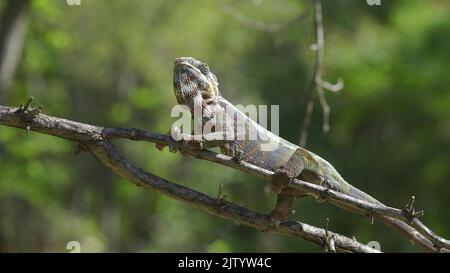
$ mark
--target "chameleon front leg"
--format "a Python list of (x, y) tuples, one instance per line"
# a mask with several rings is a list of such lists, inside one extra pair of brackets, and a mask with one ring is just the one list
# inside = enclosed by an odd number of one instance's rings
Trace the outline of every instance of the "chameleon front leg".
[(231, 157), (235, 160), (238, 161), (242, 161), (244, 157), (244, 153), (243, 152), (236, 143), (232, 142), (224, 142), (220, 147), (222, 153)]
[[(186, 155), (186, 151), (190, 151), (201, 150), (207, 148), (213, 148), (222, 146), (224, 141), (220, 139), (222, 133), (215, 133), (203, 134), (201, 138), (192, 134), (186, 134), (176, 133), (175, 132), (176, 136), (172, 136), (173, 141), (168, 144), (170, 152), (180, 152)], [(167, 145), (157, 144), (157, 148), (161, 149)], [(175, 128), (174, 131), (181, 131)]]
[(203, 149), (203, 144), (201, 140), (195, 140), (194, 135), (186, 134), (182, 134), (180, 127), (174, 127), (165, 134), (172, 136), (171, 142), (167, 143), (159, 143), (155, 144), (157, 149), (162, 150), (167, 146), (168, 146), (170, 152), (175, 153), (179, 151), (184, 155), (188, 155), (184, 151), (191, 150), (199, 150)]

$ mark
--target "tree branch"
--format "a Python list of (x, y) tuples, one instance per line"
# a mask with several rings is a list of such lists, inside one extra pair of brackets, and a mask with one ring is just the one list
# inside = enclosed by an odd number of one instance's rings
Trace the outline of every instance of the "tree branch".
[[(384, 222), (384, 217), (391, 217), (410, 224), (421, 233), (419, 233), (412, 228), (403, 230), (405, 235), (425, 248), (432, 251), (438, 251), (450, 248), (450, 242), (440, 237), (422, 223), (412, 212), (383, 205), (373, 204), (321, 186), (297, 179), (296, 179), (288, 186), (301, 191), (317, 200), (326, 201), (339, 207), (352, 212), (356, 212), (371, 217), (375, 217)], [(230, 157), (222, 154), (218, 154), (209, 150), (191, 150), (191, 148), (186, 142), (176, 142), (170, 136), (150, 132), (134, 128), (130, 129), (122, 128), (104, 128), (102, 133), (105, 138), (125, 138), (137, 141), (145, 141), (162, 145), (171, 146), (181, 150), (197, 158), (220, 164), (226, 166), (260, 177), (268, 182), (272, 181), (274, 173), (273, 172), (243, 161), (238, 162)]]
[(271, 33), (275, 33), (280, 31), (285, 30), (303, 21), (306, 17), (306, 11), (300, 14), (286, 23), (285, 24), (275, 23), (268, 23), (261, 21), (251, 19), (247, 17), (229, 4), (224, 4), (222, 7), (223, 12), (228, 14), (233, 17), (236, 21), (245, 26), (249, 28), (252, 28), (257, 30)]
[[(0, 124), (34, 131), (55, 136), (79, 143), (85, 149), (109, 169), (126, 180), (150, 190), (155, 191), (176, 200), (182, 201), (194, 207), (237, 223), (246, 225), (262, 231), (270, 230), (272, 223), (268, 220), (267, 215), (260, 214), (243, 207), (224, 200), (218, 204), (217, 199), (191, 189), (166, 180), (141, 169), (122, 156), (115, 146), (108, 141), (106, 137), (124, 137), (135, 140), (147, 140), (155, 143), (166, 144), (173, 140), (168, 136), (144, 131), (139, 129), (105, 128), (41, 114), (35, 109), (23, 106), (15, 108), (0, 106)], [(328, 247), (330, 240), (336, 248), (344, 251), (374, 253), (379, 251), (342, 235), (296, 221), (283, 221), (275, 232), (286, 235), (296, 236), (315, 243), (323, 247)]]
[(317, 93), (322, 110), (323, 119), (322, 128), (323, 133), (327, 134), (330, 128), (329, 119), (331, 109), (327, 102), (324, 90), (325, 89), (335, 93), (339, 91), (345, 86), (341, 78), (335, 85), (322, 80), (322, 71), (324, 55), (324, 45), (325, 47), (324, 33), (322, 15), (322, 8), (320, 0), (313, 0), (314, 8), (314, 26), (316, 34), (316, 43), (311, 46), (311, 50), (316, 51), (313, 77), (311, 83), (311, 90), (308, 96), (303, 124), (300, 135), (299, 146), (304, 147), (306, 146), (307, 137), (314, 105), (314, 91)]
[[(146, 131), (135, 128), (106, 128), (77, 122), (36, 113), (36, 109), (26, 110), (29, 103), (24, 107), (15, 108), (0, 106), (0, 124), (21, 128), (28, 128), (35, 131), (56, 136), (80, 143), (98, 158), (95, 153), (97, 146), (101, 143), (109, 143), (107, 139), (122, 138), (138, 141), (144, 141), (166, 146), (176, 147), (197, 158), (206, 160), (249, 173), (270, 182), (274, 173), (246, 162), (238, 162), (225, 155), (206, 150), (193, 150), (187, 143), (174, 141), (170, 136)], [(413, 212), (398, 209), (382, 205), (372, 204), (309, 182), (296, 179), (288, 186), (302, 191), (319, 200), (327, 201), (341, 208), (354, 212), (377, 218), (383, 221), (388, 216), (409, 223), (421, 233), (410, 227), (403, 231), (405, 235), (425, 248), (432, 251), (447, 251), (450, 245), (449, 241), (438, 236), (422, 223)], [(114, 165), (106, 165), (114, 171)], [(133, 181), (128, 175), (126, 179)], [(35, 113), (31, 118), (29, 113)], [(134, 166), (128, 162), (129, 166)]]

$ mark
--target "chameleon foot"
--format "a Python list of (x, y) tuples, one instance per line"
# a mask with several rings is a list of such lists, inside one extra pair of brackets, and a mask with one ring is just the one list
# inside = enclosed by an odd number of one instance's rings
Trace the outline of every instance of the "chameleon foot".
[(280, 167), (280, 168), (276, 170), (272, 181), (271, 190), (275, 193), (279, 194), (283, 189), (291, 183), (293, 179), (292, 179), (287, 176), (287, 172), (285, 171), (284, 167)]
[(265, 232), (273, 231), (277, 231), (281, 223), (292, 215), (295, 214), (295, 210), (291, 210), (286, 213), (281, 213), (281, 215), (279, 210), (274, 209), (267, 217), (269, 223), (266, 229), (265, 228)]
[(181, 139), (180, 134), (181, 136), (181, 131), (179, 127), (174, 127), (165, 134), (170, 135), (171, 135), (172, 139), (171, 140), (168, 144), (166, 143), (159, 143), (155, 144), (155, 146), (158, 150), (162, 151), (167, 145), (172, 153), (175, 149), (175, 153), (176, 151), (174, 146), (176, 142), (176, 139)]
[(267, 226), (264, 230), (264, 232), (269, 233), (267, 232), (273, 231), (277, 231), (282, 221), (283, 220), (279, 219), (272, 214), (274, 213), (271, 213), (271, 214), (267, 216), (268, 222), (269, 222)]
[(238, 145), (234, 143), (225, 143), (225, 144), (221, 146), (221, 152), (226, 155), (231, 157), (236, 161), (242, 161), (244, 156), (242, 149), (241, 151)]
[(269, 224), (267, 230), (277, 230), (281, 222), (285, 220), (296, 212), (292, 209), (294, 201), (299, 197), (298, 193), (289, 189), (284, 189), (277, 197), (277, 203), (275, 207), (268, 216)]
[(165, 146), (169, 146), (169, 151), (175, 153), (180, 152), (184, 155), (190, 155), (186, 151), (198, 150), (202, 150), (204, 145), (203, 146), (204, 140), (202, 139), (196, 139), (195, 135), (186, 134), (182, 134), (180, 129), (177, 127), (173, 127), (169, 133), (171, 137), (169, 142), (163, 144), (159, 143), (155, 145), (161, 151)]

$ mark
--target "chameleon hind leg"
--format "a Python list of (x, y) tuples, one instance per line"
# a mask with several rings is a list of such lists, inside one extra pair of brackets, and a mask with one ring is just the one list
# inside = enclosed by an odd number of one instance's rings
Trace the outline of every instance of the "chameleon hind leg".
[(298, 198), (306, 196), (300, 192), (289, 188), (284, 188), (277, 196), (277, 202), (275, 207), (270, 213), (268, 217), (271, 227), (268, 229), (277, 229), (280, 223), (284, 220), (288, 218), (296, 212), (293, 209), (293, 204)]
[(290, 158), (286, 164), (275, 170), (274, 178), (272, 182), (272, 190), (279, 195), (277, 197), (277, 202), (275, 207), (269, 215), (268, 217), (272, 227), (276, 229), (281, 222), (286, 219), (293, 214), (293, 204), (295, 200), (302, 196), (305, 196), (301, 191), (290, 188), (287, 187), (293, 179), (300, 177), (304, 169), (304, 165), (302, 159), (303, 154), (302, 150), (298, 149), (294, 153)]
[(303, 150), (300, 148), (296, 150), (285, 164), (276, 169), (272, 183), (272, 190), (276, 193), (280, 193), (294, 178), (298, 178), (301, 175), (305, 168), (304, 163), (304, 159), (303, 161), (304, 154)]

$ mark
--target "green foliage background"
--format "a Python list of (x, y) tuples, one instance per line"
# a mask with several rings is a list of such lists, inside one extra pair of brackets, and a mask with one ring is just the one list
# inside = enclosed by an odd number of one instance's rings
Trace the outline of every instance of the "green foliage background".
[[(29, 11), (29, 22), (23, 58), (12, 87), (4, 93), (1, 105), (17, 106), (32, 94), (48, 114), (105, 126), (137, 127), (165, 133), (171, 125), (170, 109), (176, 102), (172, 89), (172, 67), (176, 56), (192, 56), (208, 62), (219, 79), (223, 95), (235, 104), (280, 104), (281, 136), (293, 142), (298, 143), (315, 55), (308, 47), (314, 42), (311, 2), (298, 0), (198, 1), (82, 0), (82, 6), (68, 6), (64, 1), (34, 0)], [(403, 207), (415, 194), (418, 207), (425, 210), (424, 221), (439, 234), (450, 238), (450, 220), (448, 210), (450, 203), (450, 76), (450, 2), (410, 0), (382, 1), (382, 6), (368, 6), (365, 1), (324, 0), (325, 45), (325, 77), (328, 81), (344, 78), (345, 88), (338, 94), (326, 93), (332, 109), (330, 134), (321, 135), (321, 110), (316, 104), (307, 147), (330, 161), (348, 181), (389, 205)], [(218, 218), (157, 194), (138, 188), (114, 175), (86, 153), (76, 155), (74, 144), (56, 138), (1, 126), (0, 131), (0, 251), (26, 251), (66, 252), (67, 241), (79, 241), (83, 251), (179, 252), (183, 251), (206, 252), (317, 252), (321, 250), (314, 244), (295, 238), (263, 233)], [(268, 212), (274, 206), (275, 196), (256, 178), (217, 165), (157, 149), (151, 144), (120, 141), (116, 143), (129, 158), (152, 173), (212, 195), (216, 195), (220, 182), (224, 183), (228, 199), (260, 212)], [(313, 199), (298, 201), (295, 218), (319, 226), (324, 226), (327, 218), (331, 219), (331, 229), (364, 242), (378, 240), (383, 251), (419, 251), (410, 242), (379, 223), (372, 225), (363, 217), (342, 211), (329, 204), (317, 204)], [(230, 7), (235, 15), (274, 24), (287, 24), (304, 12), (308, 13), (304, 20), (278, 32), (270, 33), (247, 26), (229, 13)]]

